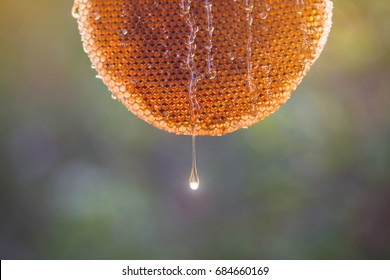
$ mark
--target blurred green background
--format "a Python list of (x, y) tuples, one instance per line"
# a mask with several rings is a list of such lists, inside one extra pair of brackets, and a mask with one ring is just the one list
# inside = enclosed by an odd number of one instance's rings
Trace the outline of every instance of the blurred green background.
[(113, 101), (104, 85), (97, 79), (82, 48), (75, 20), (70, 15), (72, 1), (0, 1), (0, 105), (0, 179), (0, 258), (5, 259), (311, 259), (390, 259), (390, 2), (386, 0), (335, 1), (334, 26), (324, 52), (288, 102), (275, 114), (247, 130), (242, 130), (223, 137), (201, 137), (198, 142), (198, 155), (201, 187), (196, 193), (188, 189), (188, 179), (190, 164), (190, 138), (160, 131), (131, 115), (119, 102)]

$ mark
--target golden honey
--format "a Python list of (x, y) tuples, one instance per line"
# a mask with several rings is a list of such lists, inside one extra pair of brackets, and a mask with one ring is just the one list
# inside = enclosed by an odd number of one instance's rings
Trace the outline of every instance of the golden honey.
[(331, 26), (332, 1), (325, 0), (179, 0), (76, 0), (73, 9), (74, 16), (78, 18), (78, 24), (84, 48), (98, 74), (116, 99), (123, 103), (129, 111), (156, 127), (172, 133), (191, 135), (222, 135), (256, 123), (277, 110), (290, 96), (323, 49)]

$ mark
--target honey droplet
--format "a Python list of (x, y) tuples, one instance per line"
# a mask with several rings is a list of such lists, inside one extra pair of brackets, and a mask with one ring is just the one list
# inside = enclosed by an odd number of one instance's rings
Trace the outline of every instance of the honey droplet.
[(200, 180), (199, 179), (197, 167), (196, 156), (196, 136), (194, 135), (192, 135), (192, 165), (189, 180), (190, 188), (193, 190), (197, 190), (199, 187)]

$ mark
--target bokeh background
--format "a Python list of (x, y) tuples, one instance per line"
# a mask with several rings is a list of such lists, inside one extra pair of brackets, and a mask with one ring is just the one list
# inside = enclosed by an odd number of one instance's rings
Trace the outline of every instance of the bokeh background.
[(0, 258), (5, 259), (375, 259), (390, 258), (390, 2), (386, 0), (335, 1), (334, 26), (324, 52), (288, 102), (275, 114), (247, 130), (242, 130), (223, 137), (201, 137), (198, 142), (198, 158), (201, 186), (197, 193), (188, 189), (188, 179), (190, 164), (190, 138), (166, 133), (156, 129), (133, 116), (118, 102), (113, 100), (100, 80), (95, 79), (96, 74), (82, 48), (75, 20), (70, 15), (72, 1), (19, 1), (1, 0), (0, 5), (0, 136)]

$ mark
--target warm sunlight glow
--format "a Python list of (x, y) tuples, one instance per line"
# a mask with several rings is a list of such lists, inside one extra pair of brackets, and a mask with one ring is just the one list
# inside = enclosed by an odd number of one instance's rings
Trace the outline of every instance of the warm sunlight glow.
[(190, 188), (193, 190), (197, 190), (199, 187), (199, 183), (197, 182), (191, 182), (190, 184)]

